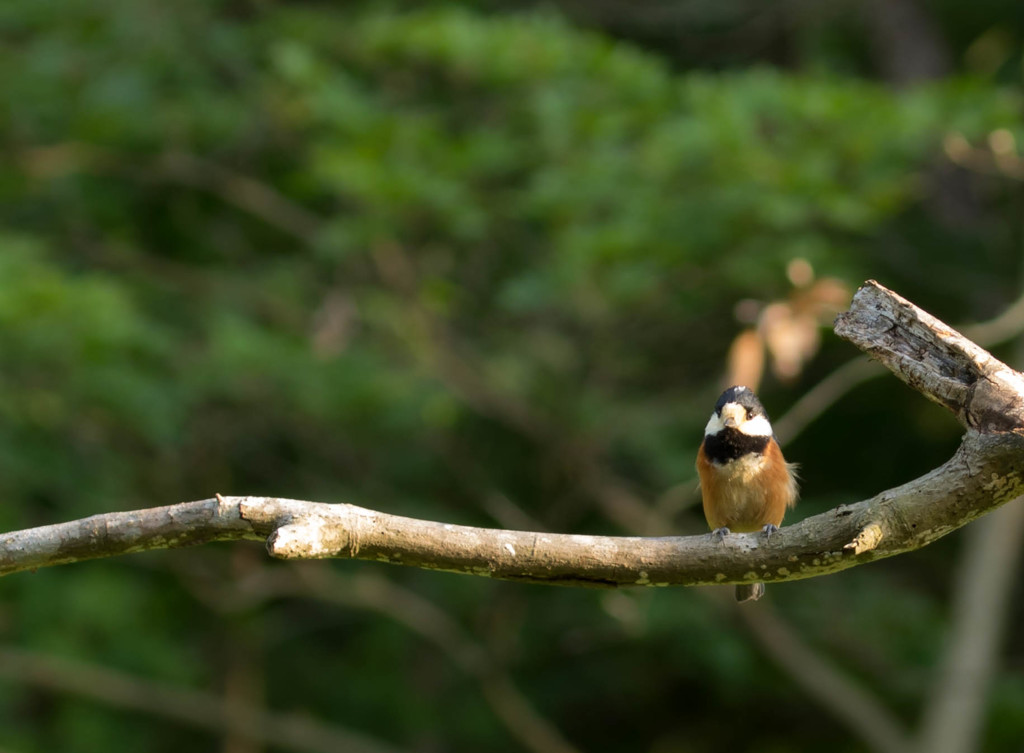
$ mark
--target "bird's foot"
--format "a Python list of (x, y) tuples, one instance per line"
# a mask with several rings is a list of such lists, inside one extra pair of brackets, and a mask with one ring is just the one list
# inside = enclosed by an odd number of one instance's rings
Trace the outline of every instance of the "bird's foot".
[(720, 542), (724, 540), (725, 536), (731, 533), (730, 529), (727, 527), (721, 527), (714, 529), (711, 533), (712, 538)]
[(771, 536), (779, 531), (779, 528), (776, 524), (768, 523), (763, 527), (761, 532), (766, 536), (766, 540), (770, 541)]

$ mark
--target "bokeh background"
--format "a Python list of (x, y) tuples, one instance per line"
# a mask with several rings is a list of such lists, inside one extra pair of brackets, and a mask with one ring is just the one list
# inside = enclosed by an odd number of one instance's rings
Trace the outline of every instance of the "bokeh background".
[[(804, 497), (789, 523), (912, 479), (947, 459), (962, 434), (953, 417), (865, 362), (829, 328), (859, 282), (873, 277), (982, 341), (1009, 362), (1024, 366), (1024, 162), (1024, 5), (1015, 0), (832, 2), (733, 0), (323, 3), (262, 0), (5, 0), (0, 6), (0, 525), (7, 530), (227, 493), (336, 501), (453, 523), (587, 533), (660, 535), (704, 532), (692, 461), (715, 396), (730, 379), (757, 384), (791, 459), (802, 463)], [(1024, 590), (1020, 560), (1024, 523), (1020, 501), (922, 551), (824, 578), (771, 586), (763, 602), (737, 610), (726, 588), (606, 592), (532, 587), (365, 563), (275, 564), (257, 544), (220, 545), (55, 568), (0, 580), (0, 751), (103, 751), (601, 752), (814, 751), (1021, 751), (1024, 747)]]

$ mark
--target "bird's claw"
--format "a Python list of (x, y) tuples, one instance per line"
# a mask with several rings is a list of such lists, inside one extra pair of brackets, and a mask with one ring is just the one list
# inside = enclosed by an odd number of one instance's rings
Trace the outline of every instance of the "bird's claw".
[(714, 529), (711, 533), (712, 538), (720, 542), (724, 540), (725, 536), (731, 533), (730, 529), (727, 527), (721, 527)]
[(762, 533), (765, 535), (766, 539), (770, 541), (771, 535), (778, 532), (779, 528), (776, 524), (769, 523), (762, 527)]

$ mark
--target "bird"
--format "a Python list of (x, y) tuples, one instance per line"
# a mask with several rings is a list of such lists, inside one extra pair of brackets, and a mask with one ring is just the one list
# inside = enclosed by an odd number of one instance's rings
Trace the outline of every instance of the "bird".
[[(696, 461), (704, 513), (713, 537), (721, 541), (730, 533), (760, 531), (768, 538), (779, 529), (786, 511), (795, 504), (798, 496), (796, 464), (786, 462), (762, 404), (753, 390), (744, 386), (731, 386), (719, 396), (705, 430)], [(735, 598), (740, 602), (760, 599), (764, 592), (764, 583), (736, 584)]]

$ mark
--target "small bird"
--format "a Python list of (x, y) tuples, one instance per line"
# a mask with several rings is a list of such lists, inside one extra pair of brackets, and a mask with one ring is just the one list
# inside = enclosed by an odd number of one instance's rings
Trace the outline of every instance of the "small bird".
[[(768, 537), (777, 532), (787, 509), (795, 504), (798, 494), (795, 472), (796, 466), (785, 461), (763, 406), (753, 391), (744, 386), (734, 386), (725, 390), (718, 399), (705, 431), (696, 462), (702, 494), (704, 513), (713, 535), (721, 540), (731, 532), (761, 531)], [(735, 592), (737, 601), (757, 600), (764, 594), (764, 583), (736, 585)]]

